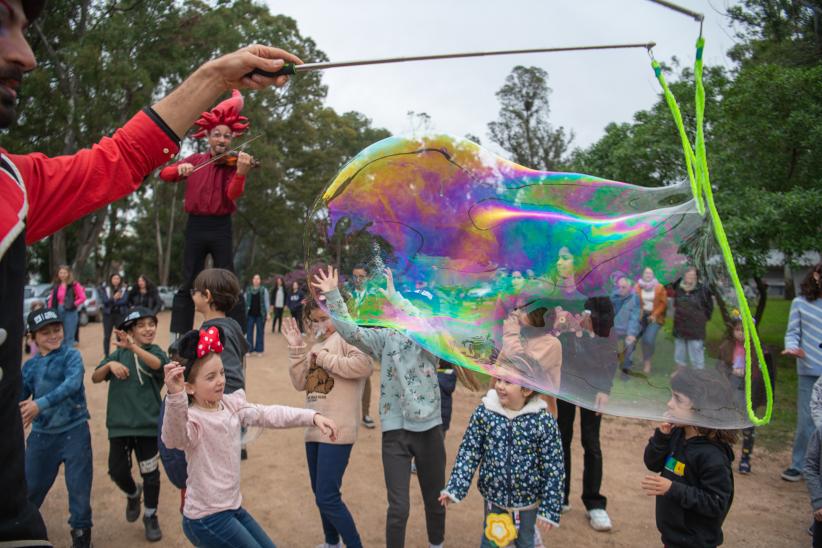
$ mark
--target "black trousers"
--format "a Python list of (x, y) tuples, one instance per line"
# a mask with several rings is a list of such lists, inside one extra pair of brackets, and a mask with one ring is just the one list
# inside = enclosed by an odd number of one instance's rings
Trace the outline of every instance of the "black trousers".
[(22, 316), (27, 263), (23, 232), (12, 243), (0, 260), (0, 327), (4, 332), (0, 337), (0, 441), (0, 513), (0, 541), (45, 540), (47, 536), (46, 526), (37, 508), (28, 499), (28, 491), (25, 475), (25, 448), (22, 422), (18, 404), (22, 388), (21, 371), (23, 328)]
[(281, 332), (284, 308), (282, 307), (279, 308), (275, 307), (274, 310), (274, 317), (272, 321), (272, 333)]
[(128, 495), (134, 494), (137, 488), (131, 473), (132, 463), (131, 455), (133, 450), (138, 462), (138, 467), (143, 480), (144, 496), (144, 504), (146, 508), (157, 508), (159, 498), (160, 486), (159, 456), (157, 436), (139, 437), (131, 437), (119, 437), (110, 439), (110, 449), (108, 463), (110, 476), (118, 487)]
[[(386, 547), (391, 548), (402, 548), (405, 542), (406, 528), (410, 510), (409, 493), (412, 457), (417, 468), (417, 477), (421, 488), (425, 511), (428, 542), (435, 545), (443, 543), (445, 530), (445, 508), (439, 503), (438, 498), (445, 485), (445, 463), (446, 459), (443, 433), (440, 425), (424, 432), (414, 432), (402, 429), (382, 432), (382, 457), (388, 500), (386, 527)], [(415, 534), (414, 545), (418, 545), (419, 538)]]
[(104, 356), (108, 356), (110, 353), (111, 339), (113, 331), (123, 320), (123, 315), (120, 313), (111, 312), (113, 313), (103, 315), (103, 323), (104, 333), (103, 344)]
[[(190, 214), (186, 226), (183, 265), (183, 283), (174, 297), (170, 330), (173, 333), (185, 333), (193, 328), (194, 306), (190, 293), (195, 278), (204, 268), (207, 255), (211, 255), (214, 268), (222, 268), (234, 272), (233, 261), (232, 224), (230, 215), (222, 216), (199, 216)], [(240, 299), (235, 307), (227, 315), (237, 320), (244, 332), (246, 328), (245, 306)]]
[[(595, 412), (580, 407), (580, 419), (581, 441), (584, 451), (583, 486), (582, 500), (586, 510), (605, 509), (607, 504), (607, 499), (600, 494), (603, 472), (603, 461), (600, 443), (600, 432), (601, 416)], [(573, 437), (573, 429), (577, 406), (558, 399), (558, 415), (557, 419), (562, 441), (565, 471), (564, 494), (563, 504), (569, 504), (571, 469), (571, 445)]]

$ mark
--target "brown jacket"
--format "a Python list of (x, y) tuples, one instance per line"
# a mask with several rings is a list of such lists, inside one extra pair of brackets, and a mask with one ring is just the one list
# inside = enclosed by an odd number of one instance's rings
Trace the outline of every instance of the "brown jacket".
[[(664, 325), (666, 317), (666, 313), (668, 301), (667, 293), (664, 287), (660, 282), (655, 286), (654, 293), (654, 298), (653, 309), (651, 313), (652, 318), (660, 325)], [(640, 300), (640, 305), (642, 306), (642, 290), (638, 283), (636, 287), (636, 292)], [(646, 313), (642, 307), (642, 316), (644, 317)]]
[[(338, 438), (333, 444), (352, 444), (356, 441), (358, 428), (361, 417), (361, 400), (365, 381), (371, 374), (373, 369), (372, 360), (364, 353), (355, 347), (345, 342), (339, 334), (335, 332), (322, 341), (316, 343), (309, 349), (307, 345), (296, 347), (289, 346), (290, 367), (289, 372), (292, 383), (297, 390), (306, 391), (306, 407), (334, 420), (339, 428)], [(305, 442), (313, 442), (331, 443), (316, 427), (306, 428)]]

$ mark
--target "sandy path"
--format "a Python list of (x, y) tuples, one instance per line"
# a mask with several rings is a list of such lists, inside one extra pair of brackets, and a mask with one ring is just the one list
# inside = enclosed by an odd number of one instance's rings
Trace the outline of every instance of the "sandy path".
[[(638, 485), (645, 472), (641, 455), (652, 426), (643, 421), (606, 417), (602, 426), (605, 463), (603, 493), (609, 497), (609, 511), (615, 526), (611, 533), (596, 533), (588, 527), (580, 499), (582, 450), (575, 440), (571, 511), (562, 518), (562, 526), (545, 538), (546, 545), (631, 547), (660, 545), (655, 525), (653, 500), (643, 495)], [(249, 446), (249, 459), (242, 464), (244, 505), (266, 529), (279, 547), (312, 547), (323, 541), (319, 518), (310, 490), (301, 430), (266, 431)], [(724, 527), (726, 546), (763, 547), (808, 546), (811, 538), (805, 534), (811, 517), (804, 483), (790, 484), (779, 479), (779, 473), (788, 461), (787, 452), (776, 454), (759, 452), (753, 463), (754, 473), (747, 477), (737, 475), (735, 502)], [(92, 384), (87, 376), (86, 389), (90, 410), (94, 458), (94, 480), (92, 498), (94, 517), (93, 541), (96, 547), (128, 547), (150, 545), (144, 540), (142, 522), (126, 523), (124, 516), (125, 499), (107, 475), (108, 442), (105, 424), (106, 386)], [(380, 431), (361, 429), (344, 481), (343, 496), (355, 518), (365, 546), (383, 546), (386, 502), (380, 456)], [(248, 385), (249, 401), (300, 406), (304, 398), (293, 389), (288, 378), (284, 338), (267, 333), (265, 356), (248, 358)], [(450, 547), (478, 546), (482, 516), (482, 498), (474, 488), (465, 502), (448, 509), (446, 545)], [(69, 546), (69, 535), (66, 491), (62, 471), (41, 509), (55, 546)], [(181, 530), (178, 493), (163, 475), (159, 514), (164, 535), (161, 546), (189, 546)], [(455, 395), (452, 428), (446, 440), (450, 468), (467, 421), (481, 397), (460, 387)], [(427, 547), (420, 489), (413, 487), (407, 547)], [(102, 325), (92, 324), (82, 330), (80, 346), (89, 376), (101, 356)], [(166, 346), (169, 315), (162, 313), (158, 343)], [(375, 417), (378, 393), (375, 389), (371, 412)]]

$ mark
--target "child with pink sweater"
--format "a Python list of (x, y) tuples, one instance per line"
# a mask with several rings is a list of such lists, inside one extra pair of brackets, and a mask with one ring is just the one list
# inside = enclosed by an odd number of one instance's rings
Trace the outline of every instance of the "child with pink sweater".
[(214, 325), (206, 330), (188, 332), (179, 340), (179, 353), (184, 363), (171, 362), (165, 366), (165, 382), (168, 392), (161, 436), (166, 446), (184, 450), (188, 464), (187, 492), (183, 512), (183, 531), (191, 543), (199, 547), (224, 546), (256, 548), (275, 548), (274, 544), (263, 529), (241, 505), (240, 480), (240, 459), (241, 427), (248, 426), (275, 428), (315, 426), (333, 442), (338, 435), (334, 421), (312, 410), (273, 405), (269, 406), (247, 403), (244, 389), (225, 395), (225, 374), (221, 358), (223, 334), (220, 327)]

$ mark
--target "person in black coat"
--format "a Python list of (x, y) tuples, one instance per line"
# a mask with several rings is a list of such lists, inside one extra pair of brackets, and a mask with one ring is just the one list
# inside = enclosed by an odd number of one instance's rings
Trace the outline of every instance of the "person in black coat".
[(298, 281), (293, 281), (290, 289), (287, 294), (286, 304), (290, 311), (292, 317), (297, 321), (299, 329), (301, 333), (305, 333), (303, 322), (303, 310), (305, 295)]
[(140, 275), (135, 286), (129, 291), (128, 300), (128, 308), (132, 308), (138, 306), (144, 307), (150, 309), (156, 315), (159, 311), (161, 307), (161, 302), (158, 290), (145, 275)]
[(649, 470), (661, 475), (647, 475), (640, 483), (647, 496), (656, 496), (656, 522), (664, 546), (672, 548), (713, 548), (723, 543), (722, 525), (733, 503), (734, 485), (732, 462), (734, 458), (732, 446), (736, 441), (737, 432), (733, 430), (721, 430), (694, 426), (688, 422), (721, 421), (723, 417), (706, 415), (706, 410), (713, 408), (722, 397), (729, 397), (725, 384), (718, 376), (706, 377), (705, 372), (684, 369), (677, 372), (671, 380), (672, 397), (668, 404), (668, 415), (678, 424), (663, 423), (654, 432), (644, 452), (644, 463)]
[(103, 343), (104, 355), (108, 357), (110, 349), (110, 342), (113, 328), (121, 323), (128, 308), (128, 288), (123, 282), (120, 274), (115, 273), (110, 276), (109, 282), (101, 285), (98, 289), (100, 296), (103, 315), (104, 336)]

